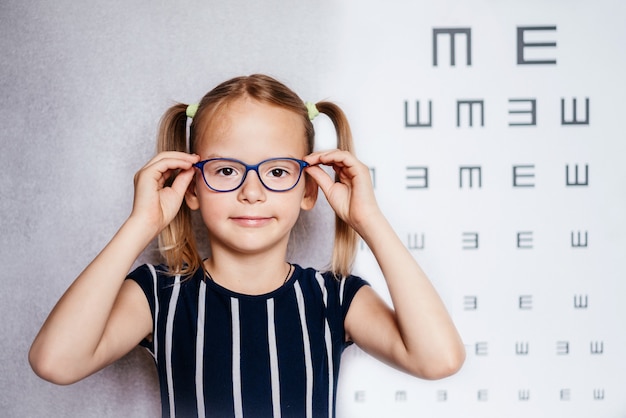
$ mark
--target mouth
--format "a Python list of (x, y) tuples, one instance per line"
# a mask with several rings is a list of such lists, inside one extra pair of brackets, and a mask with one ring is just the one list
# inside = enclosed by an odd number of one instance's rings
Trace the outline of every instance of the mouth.
[(271, 222), (273, 218), (269, 217), (249, 216), (239, 216), (237, 217), (232, 217), (230, 218), (235, 224), (246, 227), (259, 227), (264, 226)]

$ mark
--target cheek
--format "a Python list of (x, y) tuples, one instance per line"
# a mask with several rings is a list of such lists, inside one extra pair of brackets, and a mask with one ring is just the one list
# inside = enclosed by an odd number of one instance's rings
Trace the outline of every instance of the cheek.
[(298, 218), (302, 209), (302, 202), (304, 198), (305, 193), (304, 192), (304, 188), (293, 191), (297, 192), (292, 194), (288, 202), (284, 202), (285, 210), (289, 210), (290, 214), (294, 221), (295, 222)]
[(202, 220), (203, 223), (205, 227), (206, 228), (210, 229), (212, 224), (211, 221), (215, 221), (217, 218), (218, 214), (214, 211), (214, 207), (201, 204), (200, 209), (200, 213)]
[[(221, 214), (225, 213), (229, 205), (226, 194), (220, 194), (212, 192), (208, 190), (201, 190), (198, 195), (199, 209), (205, 222), (205, 224), (212, 219), (214, 219)], [(204, 183), (200, 186), (205, 186)]]

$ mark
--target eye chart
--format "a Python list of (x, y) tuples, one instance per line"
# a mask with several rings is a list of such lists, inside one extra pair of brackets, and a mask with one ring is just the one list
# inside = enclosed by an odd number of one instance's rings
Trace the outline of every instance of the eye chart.
[[(465, 342), (468, 360), (459, 374), (440, 381), (419, 381), (381, 365), (353, 346), (345, 352), (338, 408), (339, 416), (362, 417), (475, 417), (621, 417), (626, 416), (626, 335), (625, 281), (626, 179), (622, 102), (626, 92), (623, 74), (626, 62), (624, 18), (626, 7), (620, 2), (411, 2), (388, 3), (347, 1), (335, 18), (343, 28), (338, 40), (331, 99), (338, 97), (351, 119), (359, 158), (369, 165), (379, 201), (393, 225), (440, 292)], [(369, 250), (361, 246), (355, 272), (368, 278), (376, 289), (385, 294), (384, 282)]]

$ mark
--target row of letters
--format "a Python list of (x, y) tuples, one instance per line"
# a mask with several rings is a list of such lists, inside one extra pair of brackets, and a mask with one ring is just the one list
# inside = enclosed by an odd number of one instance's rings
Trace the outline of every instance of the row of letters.
[[(556, 34), (557, 29), (557, 25), (544, 25), (542, 26), (520, 26), (516, 27), (516, 65), (557, 65), (557, 60), (553, 57), (530, 57), (533, 55), (545, 53), (547, 48), (557, 48), (557, 42), (552, 39), (545, 41), (527, 41), (527, 35), (538, 38), (538, 34), (550, 36)], [(463, 37), (465, 44), (465, 62), (466, 66), (472, 66), (472, 29), (469, 27), (451, 27), (447, 28), (432, 28), (432, 63), (433, 67), (438, 67), (439, 63), (439, 40), (443, 37), (448, 37), (449, 41), (450, 61), (450, 66), (456, 66), (457, 54), (456, 42), (458, 37)]]
[[(526, 294), (524, 295), (519, 295), (512, 305), (519, 310), (532, 310), (534, 307), (534, 302), (533, 295)], [(589, 296), (586, 294), (575, 294), (573, 297), (573, 301), (572, 308), (576, 310), (583, 309), (589, 309), (590, 305), (589, 302)], [(465, 295), (463, 301), (463, 309), (466, 311), (475, 311), (479, 309), (479, 301), (478, 296), (472, 295)]]
[[(574, 346), (569, 340), (559, 340), (554, 342), (554, 354), (561, 356), (566, 356), (579, 353), (586, 353), (588, 348), (588, 354), (596, 356), (604, 355), (605, 351), (605, 345), (603, 340), (590, 340), (588, 345), (576, 343)], [(529, 356), (533, 352), (538, 354), (547, 353), (544, 349), (537, 351), (531, 350), (531, 343), (528, 341), (516, 341), (510, 345), (510, 352), (518, 356)], [(489, 356), (490, 352), (490, 345), (488, 341), (477, 341), (467, 348), (468, 353), (472, 352), (477, 356)], [(353, 357), (360, 357), (368, 355), (363, 351), (357, 348), (350, 351)], [(545, 347), (545, 344), (541, 345), (536, 345)]]
[[(555, 354), (561, 356), (566, 356), (572, 354), (572, 345), (569, 341), (561, 340), (555, 342)], [(531, 353), (531, 344), (527, 341), (515, 341), (514, 352), (516, 356), (529, 356)], [(473, 346), (473, 353), (477, 356), (489, 356), (489, 343), (485, 341), (475, 342)], [(603, 355), (605, 350), (604, 341), (598, 340), (600, 341), (590, 341), (588, 346), (590, 355)], [(513, 352), (513, 347), (511, 347), (511, 352)]]
[[(577, 392), (579, 397), (586, 397), (598, 401), (603, 401), (606, 397), (606, 392), (604, 388), (595, 388), (588, 393)], [(563, 401), (569, 401), (574, 399), (573, 393), (571, 388), (561, 388), (555, 391), (556, 399)], [(455, 401), (448, 390), (440, 389), (435, 391), (434, 400), (438, 402), (442, 402)], [(409, 402), (409, 391), (405, 390), (396, 390), (393, 395), (394, 402), (399, 403)], [(533, 400), (531, 389), (518, 389), (516, 395), (518, 400), (526, 402)], [(354, 392), (354, 402), (359, 403), (367, 403), (368, 399), (367, 390), (358, 390)], [(485, 402), (489, 401), (489, 389), (480, 389), (476, 391), (477, 401)], [(541, 397), (545, 399), (546, 396)]]
[[(508, 102), (510, 106), (508, 113), (511, 119), (507, 122), (509, 127), (522, 127), (537, 126), (537, 98), (509, 98)], [(475, 114), (479, 120), (481, 128), (485, 126), (485, 99), (458, 99), (456, 103), (456, 127), (460, 128), (464, 126), (475, 127)], [(567, 109), (565, 98), (561, 98), (560, 121), (561, 126), (590, 126), (590, 100), (587, 96), (584, 101), (584, 108), (580, 109), (576, 98), (572, 98), (571, 110)], [(428, 112), (426, 117), (420, 112), (420, 100), (415, 100), (414, 103), (404, 100), (404, 128), (433, 128), (433, 101), (428, 99)], [(463, 116), (463, 109), (467, 109), (465, 118)], [(462, 126), (462, 118), (466, 124)], [(584, 117), (579, 115), (584, 112)]]
[[(534, 231), (517, 231), (511, 243), (519, 250), (529, 250), (534, 249)], [(572, 249), (587, 249), (589, 246), (589, 231), (570, 231), (569, 244)], [(462, 232), (461, 239), (461, 250), (480, 250), (480, 236), (478, 232)], [(420, 251), (426, 249), (426, 239), (424, 233), (408, 233), (407, 238), (406, 247), (412, 251)], [(360, 244), (359, 249), (363, 251), (369, 250), (364, 241), (360, 239)]]
[[(458, 185), (460, 189), (467, 188), (471, 189), (475, 188), (480, 189), (483, 187), (483, 168), (479, 165), (465, 165), (459, 167), (458, 176)], [(409, 190), (424, 189), (429, 189), (430, 185), (430, 172), (428, 166), (412, 166), (406, 166), (405, 188)], [(566, 164), (564, 172), (564, 183), (565, 187), (589, 187), (589, 163), (582, 166), (578, 164)], [(535, 164), (512, 165), (512, 170), (511, 183), (513, 188), (535, 188)], [(377, 171), (375, 167), (370, 167), (370, 173), (375, 189), (377, 181)]]
[[(534, 231), (517, 231), (513, 242), (516, 248), (521, 250), (534, 249)], [(585, 249), (589, 247), (588, 231), (571, 231), (569, 242), (571, 248)], [(462, 232), (461, 249), (466, 250), (479, 250), (479, 233), (475, 232)], [(409, 233), (406, 246), (410, 250), (425, 250), (425, 233)]]

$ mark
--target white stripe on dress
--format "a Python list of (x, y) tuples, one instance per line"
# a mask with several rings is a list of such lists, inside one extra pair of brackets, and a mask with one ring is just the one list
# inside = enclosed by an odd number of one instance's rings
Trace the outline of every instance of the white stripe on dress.
[(240, 337), (239, 305), (237, 299), (231, 297), (232, 334), (232, 372), (233, 390), (234, 412), (236, 418), (243, 418), (243, 413), (241, 381)]
[(153, 265), (149, 264), (148, 263), (148, 267), (151, 273), (153, 280), (154, 303), (155, 309), (153, 320), (153, 331), (152, 335), (153, 343), (153, 350), (151, 353), (158, 364), (158, 356), (157, 358), (158, 350), (158, 343), (157, 326), (159, 311), (159, 305), (157, 287), (157, 274), (155, 269)]
[(343, 306), (343, 302), (345, 283), (346, 279), (343, 275), (340, 281), (339, 298), (340, 307), (341, 306)]
[[(325, 341), (327, 357), (328, 371), (328, 385), (329, 389), (328, 394), (328, 416), (332, 418), (334, 385), (333, 351), (332, 340), (330, 329), (327, 316), (325, 316)], [(320, 272), (316, 272), (316, 278), (322, 292), (324, 305), (327, 308), (328, 295), (324, 279)]]
[(303, 346), (305, 358), (306, 376), (306, 417), (312, 417), (313, 385), (313, 372), (310, 342), (308, 331), (306, 318), (304, 297), (299, 283), (296, 281), (294, 286), (300, 319), (303, 338)]
[(165, 359), (169, 401), (170, 417), (175, 417), (174, 390), (172, 372), (172, 361), (173, 325), (180, 289), (180, 274), (175, 277), (172, 293), (169, 304), (166, 322), (165, 339), (166, 337), (165, 344), (166, 355)]
[(196, 341), (196, 359), (195, 384), (197, 408), (199, 418), (205, 418), (204, 390), (203, 386), (204, 378), (203, 374), (204, 368), (204, 341), (205, 319), (206, 282), (203, 279), (200, 283), (198, 302), (198, 315)]
[(278, 362), (277, 346), (275, 329), (274, 314), (274, 299), (267, 299), (268, 334), (268, 338), (270, 362), (270, 371), (272, 396), (273, 418), (281, 418), (280, 384)]

